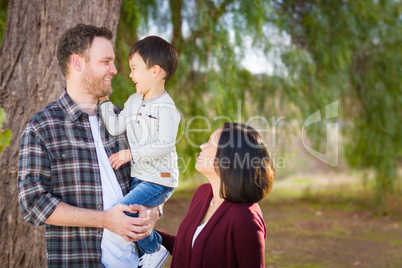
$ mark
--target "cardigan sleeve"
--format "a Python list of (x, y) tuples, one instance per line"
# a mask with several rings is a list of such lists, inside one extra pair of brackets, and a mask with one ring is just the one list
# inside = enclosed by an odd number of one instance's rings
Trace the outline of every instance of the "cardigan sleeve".
[(105, 101), (99, 105), (100, 113), (100, 115), (108, 131), (112, 136), (116, 136), (121, 134), (125, 132), (126, 130), (126, 113), (127, 109), (126, 107), (118, 114), (115, 113), (114, 109), (114, 105), (109, 101)]
[(238, 230), (234, 238), (234, 247), (238, 265), (239, 268), (260, 267), (265, 267), (265, 243), (266, 229), (265, 224), (260, 213), (252, 210), (252, 216), (250, 215), (244, 216), (241, 221), (238, 222)]
[[(178, 232), (178, 238), (177, 242), (175, 255), (178, 251), (181, 255), (184, 249), (184, 251), (190, 250), (186, 248), (185, 249), (181, 248), (183, 244), (187, 244), (185, 240), (187, 240), (189, 244), (191, 242), (186, 239), (192, 239), (192, 233), (190, 237), (187, 232), (189, 227), (193, 224), (198, 224), (193, 221), (195, 218), (189, 217), (189, 213), (194, 210), (194, 206), (197, 206), (198, 202), (204, 198), (208, 194), (212, 195), (211, 188), (211, 184), (207, 183), (198, 187), (192, 199), (187, 213), (179, 227)], [(174, 247), (176, 240), (176, 236), (174, 236), (158, 230), (155, 230), (160, 234), (162, 238), (162, 244), (170, 253), (172, 255)]]
[(176, 236), (171, 235), (158, 230), (155, 230), (161, 235), (162, 239), (162, 244), (170, 253), (172, 255), (173, 250), (176, 237)]

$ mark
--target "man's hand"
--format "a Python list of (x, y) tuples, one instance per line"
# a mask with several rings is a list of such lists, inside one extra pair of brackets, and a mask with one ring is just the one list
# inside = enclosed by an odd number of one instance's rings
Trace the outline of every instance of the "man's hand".
[[(138, 205), (132, 205), (128, 206), (123, 204), (119, 204), (104, 212), (107, 213), (106, 214), (103, 220), (103, 227), (119, 235), (129, 242), (132, 242), (140, 240), (150, 235), (151, 232), (156, 221), (152, 212), (153, 208), (148, 208), (144, 206)], [(138, 218), (128, 216), (123, 212), (126, 211), (132, 213), (140, 212)]]
[(159, 208), (157, 207), (149, 207), (142, 205), (136, 204), (132, 204), (134, 205), (130, 205), (130, 208), (136, 211), (138, 211), (139, 215), (137, 216), (140, 218), (150, 219), (148, 220), (148, 224), (150, 224), (150, 226), (147, 231), (148, 233), (148, 235), (150, 235), (154, 227), (154, 226), (159, 219)]
[(131, 161), (132, 157), (130, 149), (124, 149), (126, 150), (122, 150), (114, 154), (109, 157), (109, 160), (111, 164), (114, 169), (118, 169), (124, 164), (130, 161)]
[[(45, 222), (48, 224), (59, 226), (89, 227), (104, 228), (119, 235), (129, 242), (132, 242), (140, 240), (150, 235), (156, 222), (159, 218), (159, 211), (158, 207), (149, 207), (136, 204), (128, 206), (129, 205), (119, 204), (106, 211), (100, 211), (75, 207), (62, 202), (60, 202), (54, 211)], [(131, 217), (126, 215), (124, 211), (134, 214), (138, 212), (140, 217)]]

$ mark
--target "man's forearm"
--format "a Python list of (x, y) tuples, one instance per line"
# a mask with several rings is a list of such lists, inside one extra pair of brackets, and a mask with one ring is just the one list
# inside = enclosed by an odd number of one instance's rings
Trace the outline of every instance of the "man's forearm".
[[(144, 238), (150, 234), (154, 225), (159, 218), (159, 209), (156, 207), (152, 208), (139, 205), (132, 205), (128, 206), (123, 204), (119, 204), (106, 211), (100, 211), (72, 206), (62, 202), (60, 202), (56, 208), (46, 221), (46, 224), (62, 226), (81, 227), (86, 227), (105, 228), (123, 237), (127, 241), (137, 241)], [(138, 218), (127, 216), (124, 212), (136, 213), (137, 209), (140, 213)]]
[(104, 228), (104, 226), (102, 222), (105, 217), (105, 211), (100, 211), (82, 208), (72, 206), (62, 202), (60, 202), (54, 211), (49, 217), (46, 221), (46, 224), (61, 226), (87, 227)]

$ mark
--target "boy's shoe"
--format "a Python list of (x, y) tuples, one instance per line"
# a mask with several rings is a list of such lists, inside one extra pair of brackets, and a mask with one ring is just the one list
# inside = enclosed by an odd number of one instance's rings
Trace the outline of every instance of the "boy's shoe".
[(146, 268), (161, 268), (165, 263), (169, 257), (170, 253), (169, 252), (162, 244), (160, 250), (151, 254), (145, 254), (140, 258), (139, 267)]

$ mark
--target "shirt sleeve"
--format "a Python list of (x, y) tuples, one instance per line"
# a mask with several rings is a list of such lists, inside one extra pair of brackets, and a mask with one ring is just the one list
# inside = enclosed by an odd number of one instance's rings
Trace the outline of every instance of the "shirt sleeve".
[(127, 111), (126, 107), (118, 114), (117, 115), (114, 111), (114, 107), (113, 103), (109, 101), (106, 101), (99, 105), (100, 113), (100, 115), (108, 131), (112, 136), (116, 136), (121, 134), (125, 132), (126, 130), (126, 111)]
[(22, 135), (19, 161), (18, 184), (18, 200), (22, 216), (25, 221), (34, 225), (39, 226), (43, 225), (47, 219), (53, 212), (60, 201), (60, 200), (52, 195), (52, 181), (50, 164), (48, 152), (42, 139), (32, 125), (28, 125)]
[(265, 267), (265, 243), (266, 227), (261, 215), (251, 214), (243, 216), (241, 222), (237, 222), (239, 227), (236, 233), (234, 247), (237, 260), (239, 268), (244, 267), (244, 268), (253, 267)]
[(152, 138), (150, 142), (143, 144), (140, 143), (130, 144), (131, 151), (133, 158), (134, 163), (137, 163), (139, 160), (144, 158), (155, 159), (165, 156), (175, 151), (175, 146), (177, 134), (181, 117), (174, 105), (170, 104), (158, 104), (159, 114), (159, 118), (157, 118), (159, 127), (155, 128), (155, 133), (151, 133)]

